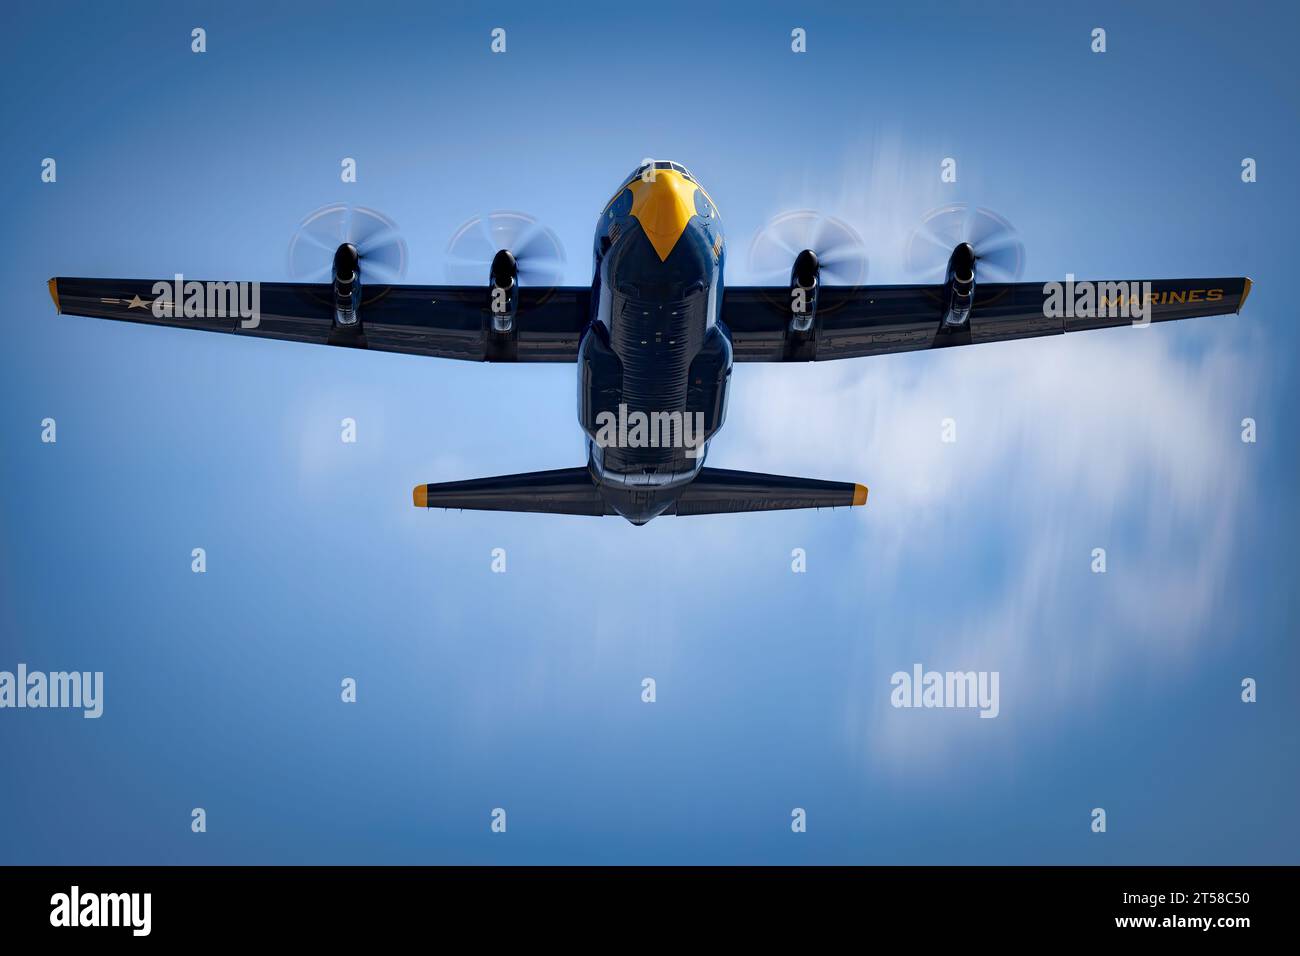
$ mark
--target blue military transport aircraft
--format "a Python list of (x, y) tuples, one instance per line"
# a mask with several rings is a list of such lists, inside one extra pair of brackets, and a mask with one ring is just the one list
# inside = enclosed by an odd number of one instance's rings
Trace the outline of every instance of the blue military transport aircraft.
[[(1024, 250), (997, 232), (995, 216), (962, 230), (931, 232), (929, 242), (944, 247), (929, 283), (864, 286), (865, 267), (851, 231), (833, 219), (816, 223), (796, 241), (777, 232), (766, 250), (782, 263), (771, 286), (724, 286), (725, 247), (719, 210), (703, 187), (677, 162), (645, 161), (627, 177), (601, 212), (595, 234), (593, 279), (589, 286), (565, 287), (531, 280), (528, 266), (548, 232), (533, 229), (483, 256), (481, 285), (397, 285), (405, 247), (392, 241), (386, 220), (367, 230), (343, 229), (337, 248), (318, 239), (304, 246), (321, 268), (316, 282), (257, 283), (51, 278), (50, 292), (61, 313), (329, 345), (487, 362), (563, 362), (576, 364), (578, 419), (587, 437), (588, 461), (580, 467), (415, 486), (413, 498), (417, 507), (621, 516), (638, 525), (664, 514), (689, 515), (865, 505), (864, 485), (704, 467), (708, 443), (724, 423), (733, 362), (799, 362), (841, 359), (1239, 312), (1252, 286), (1247, 277), (1064, 283), (1019, 283), (1004, 260)], [(504, 235), (487, 228), (477, 240), (482, 246)]]

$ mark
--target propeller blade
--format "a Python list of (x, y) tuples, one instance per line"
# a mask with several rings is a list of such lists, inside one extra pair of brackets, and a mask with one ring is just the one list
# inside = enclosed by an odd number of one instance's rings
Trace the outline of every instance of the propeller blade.
[(392, 261), (378, 261), (372, 258), (363, 257), (360, 261), (360, 269), (363, 286), (388, 285), (399, 283), (404, 275), (404, 268), (400, 265), (394, 265)]
[(821, 281), (825, 284), (855, 286), (865, 282), (869, 264), (865, 244), (857, 232), (845, 222), (810, 209), (783, 213), (769, 220), (758, 232), (751, 243), (747, 265), (752, 279), (762, 284), (788, 285), (795, 260), (803, 250), (810, 249), (819, 257)]
[(562, 282), (564, 262), (552, 259), (544, 260), (530, 260), (519, 263), (517, 275), (521, 286), (533, 288), (551, 288)]
[(905, 267), (909, 274), (920, 281), (937, 283), (944, 281), (948, 261), (955, 247), (962, 242), (971, 243), (977, 259), (977, 275), (986, 280), (998, 282), (1014, 282), (1022, 275), (1024, 266), (1024, 247), (1014, 228), (1007, 220), (991, 210), (957, 202), (929, 212), (909, 237), (905, 258)]
[(532, 258), (540, 259), (555, 258), (555, 252), (558, 248), (558, 240), (549, 231), (539, 227), (523, 237), (514, 245), (509, 247), (518, 260)]
[(358, 208), (350, 210), (350, 215), (347, 232), (348, 240), (362, 250), (365, 246), (383, 242), (386, 235), (396, 233), (396, 226), (381, 215), (370, 210)]
[(358, 247), (363, 276), (375, 268), (382, 268), (393, 274), (400, 274), (404, 271), (405, 259), (405, 244), (393, 236), (381, 244), (370, 244)]
[(401, 281), (405, 273), (407, 258), (406, 246), (394, 221), (376, 210), (339, 203), (334, 203), (318, 209), (305, 218), (291, 238), (289, 248), (289, 271), (295, 281), (314, 283), (329, 282), (332, 277), (334, 252), (342, 242), (349, 242), (357, 247), (363, 288), (368, 284), (390, 284)]
[(980, 252), (977, 246), (977, 268), (981, 275), (998, 282), (1014, 282), (1023, 274), (1023, 246), (1018, 242), (1013, 240), (1005, 242), (1000, 246)]
[(537, 288), (554, 287), (563, 281), (566, 260), (561, 242), (554, 232), (527, 214), (507, 211), (497, 211), (468, 220), (454, 234), (448, 246), (445, 269), (449, 281), (458, 284), (474, 285), (487, 283), (493, 259), (499, 250), (507, 249), (515, 256), (519, 285)]
[(1014, 228), (1005, 220), (991, 211), (977, 207), (969, 211), (966, 240), (978, 250), (983, 246), (990, 245), (995, 241), (1014, 233)]

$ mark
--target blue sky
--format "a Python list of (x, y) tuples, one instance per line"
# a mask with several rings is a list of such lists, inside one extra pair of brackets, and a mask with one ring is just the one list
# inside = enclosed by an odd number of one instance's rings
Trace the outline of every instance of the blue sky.
[[(1296, 94), (1290, 45), (1297, 14), (1260, 3), (1205, 17), (1174, 4), (1091, 4), (1074, 11), (914, 4), (897, 13), (845, 4), (722, 6), (341, 5), (296, 13), (277, 4), (137, 4), (125, 10), (85, 4), (25, 9), (4, 31), (3, 282), (12, 302), (0, 368), (0, 668), (104, 670), (105, 714), (0, 710), (0, 863), (516, 862), (521, 863), (1297, 863), (1296, 522), (1294, 271)], [(1242, 317), (812, 366), (736, 368), (728, 424), (710, 450), (710, 465), (866, 482), (873, 491), (865, 509), (651, 522), (415, 511), (412, 484), (580, 464), (572, 368), (460, 364), (55, 317), (44, 288), (49, 275), (286, 279), (287, 243), (304, 215), (335, 200), (377, 207), (401, 224), (413, 281), (442, 282), (446, 242), (462, 221), (495, 209), (524, 209), (556, 230), (568, 252), (568, 282), (587, 283), (592, 226), (611, 190), (647, 154), (687, 164), (720, 207), (731, 244), (730, 281), (745, 282), (743, 249), (768, 216), (809, 205), (851, 222), (868, 242), (873, 282), (899, 282), (906, 234), (934, 206), (965, 201), (995, 209), (1019, 228), (1030, 279), (1250, 275), (1257, 285)], [(932, 669), (1000, 672), (1001, 714), (893, 709), (889, 675), (917, 661)], [(489, 54), (489, 30), (507, 29), (507, 54)], [(1242, 677), (1259, 681), (1259, 703), (1239, 702)], [(208, 833), (190, 833), (190, 808), (207, 809)], [(358, 160), (358, 183), (338, 181), (342, 157)], [(1108, 574), (1089, 572), (1092, 548), (1107, 548)], [(339, 702), (342, 677), (358, 680), (358, 703)], [(207, 28), (208, 53), (190, 53), (192, 27)], [(808, 53), (788, 51), (793, 27), (808, 30)], [(492, 808), (508, 810), (507, 834), (488, 831)], [(341, 418), (358, 421), (357, 444), (339, 442)], [(958, 159), (958, 183), (938, 181), (945, 156)], [(1259, 182), (1240, 182), (1242, 157), (1258, 160)], [(942, 418), (958, 420), (958, 442), (939, 443)], [(1241, 418), (1257, 419), (1259, 442), (1240, 442)], [(508, 573), (490, 573), (491, 549), (507, 549)], [(1108, 52), (1089, 52), (1094, 26), (1107, 28)], [(193, 547), (207, 549), (208, 573), (190, 573)], [(40, 183), (45, 156), (58, 159), (58, 183)], [(791, 549), (806, 549), (808, 573), (790, 573)], [(58, 443), (40, 443), (44, 417), (58, 420)], [(807, 809), (808, 833), (790, 832), (793, 807)], [(1090, 809), (1101, 806), (1109, 832), (1090, 833)], [(642, 678), (656, 678), (658, 701), (641, 703)]]

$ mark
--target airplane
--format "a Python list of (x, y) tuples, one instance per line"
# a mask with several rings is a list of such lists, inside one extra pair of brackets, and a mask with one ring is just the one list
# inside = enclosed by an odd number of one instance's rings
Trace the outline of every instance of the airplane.
[(1154, 322), (1240, 312), (1252, 287), (1248, 277), (1093, 282), (1101, 292), (1077, 300), (1059, 284), (998, 281), (978, 238), (955, 242), (939, 281), (906, 285), (833, 284), (823, 280), (839, 254), (835, 248), (788, 248), (789, 280), (782, 285), (724, 286), (726, 248), (718, 207), (693, 175), (676, 161), (649, 160), (637, 165), (601, 211), (595, 232), (593, 277), (590, 286), (533, 285), (521, 281), (521, 249), (497, 249), (481, 285), (409, 285), (368, 281), (365, 243), (341, 242), (334, 253), (328, 282), (256, 283), (260, 309), (253, 319), (211, 301), (211, 283), (199, 284), (198, 302), (178, 279), (173, 297), (168, 280), (52, 278), (48, 288), (59, 313), (354, 348), (489, 362), (563, 362), (576, 364), (578, 421), (586, 436), (587, 462), (579, 467), (414, 486), (415, 507), (622, 517), (638, 526), (662, 515), (696, 515), (865, 505), (869, 490), (860, 484), (705, 467), (708, 445), (725, 422), (733, 363), (825, 361), (1001, 341), (1132, 324), (1135, 312)]

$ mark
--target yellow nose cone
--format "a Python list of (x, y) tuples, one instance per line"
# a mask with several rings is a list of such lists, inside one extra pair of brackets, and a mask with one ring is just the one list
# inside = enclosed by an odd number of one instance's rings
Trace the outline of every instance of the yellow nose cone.
[(696, 215), (695, 194), (698, 187), (675, 170), (657, 168), (651, 181), (637, 177), (629, 185), (633, 195), (633, 203), (630, 214), (638, 220), (661, 260), (666, 260), (692, 217)]

